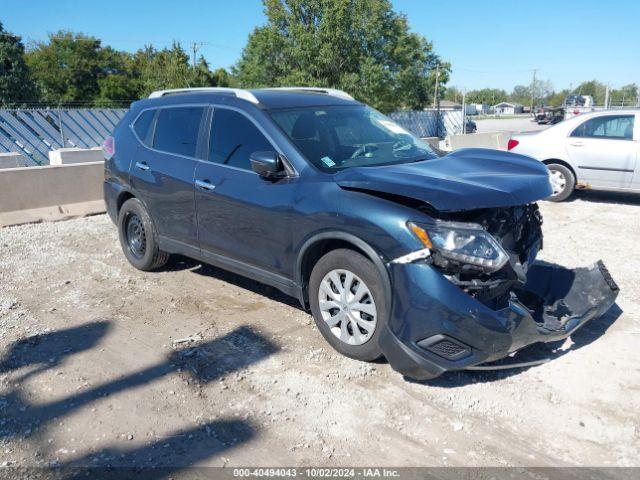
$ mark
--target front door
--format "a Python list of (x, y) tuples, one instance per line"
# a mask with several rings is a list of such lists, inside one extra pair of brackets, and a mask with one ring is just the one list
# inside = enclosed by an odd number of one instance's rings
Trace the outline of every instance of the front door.
[(290, 277), (291, 233), (290, 213), (297, 182), (295, 178), (268, 180), (257, 175), (251, 168), (249, 156), (256, 151), (275, 151), (274, 147), (252, 120), (238, 111), (215, 107), (210, 132), (208, 162), (199, 162), (195, 171), (195, 193), (198, 227), (198, 239), (203, 254), (212, 254), (233, 259), (247, 265), (278, 275)]
[(572, 132), (566, 141), (566, 146), (569, 157), (578, 170), (578, 177), (594, 187), (619, 188), (626, 188), (630, 187), (638, 156), (638, 142), (634, 141), (634, 125), (635, 115), (613, 115), (595, 117), (585, 121)]

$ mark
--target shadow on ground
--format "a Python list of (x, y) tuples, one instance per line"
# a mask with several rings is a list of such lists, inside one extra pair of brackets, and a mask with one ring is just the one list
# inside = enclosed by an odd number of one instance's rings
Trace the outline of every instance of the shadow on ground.
[(104, 319), (86, 324), (77, 327), (34, 335), (18, 341), (11, 346), (0, 361), (0, 373), (5, 373), (27, 367), (38, 365), (15, 380), (18, 382), (23, 381), (30, 377), (55, 367), (64, 361), (68, 356), (93, 348), (102, 339), (109, 329), (110, 323)]
[[(53, 423), (105, 397), (148, 384), (171, 374), (187, 375), (199, 383), (211, 382), (231, 372), (243, 369), (275, 353), (279, 348), (258, 332), (246, 326), (240, 327), (222, 337), (181, 348), (169, 354), (164, 362), (85, 389), (67, 397), (46, 403), (31, 404), (21, 386), (24, 379), (61, 364), (71, 355), (85, 351), (98, 344), (111, 327), (108, 321), (102, 320), (77, 327), (34, 336), (14, 342), (0, 361), (0, 372), (5, 374), (23, 369), (32, 369), (14, 379), (12, 389), (0, 398), (0, 439), (28, 439), (38, 443)], [(252, 438), (256, 429), (247, 421), (222, 420), (177, 433), (166, 440), (135, 449), (108, 448), (88, 455), (68, 465), (117, 466), (149, 466), (178, 467), (190, 465)], [(176, 469), (166, 468), (167, 475)]]
[[(503, 365), (514, 363), (532, 362), (547, 359), (551, 361), (584, 347), (599, 339), (619, 317), (623, 312), (615, 303), (602, 317), (589, 321), (581, 328), (570, 336), (572, 344), (564, 349), (565, 340), (546, 343), (536, 343), (521, 350), (512, 357), (496, 362), (491, 365)], [(434, 386), (448, 388), (456, 388), (475, 383), (487, 383), (504, 379), (521, 373), (535, 366), (520, 368), (516, 368), (504, 370), (478, 371), (454, 371), (448, 372), (435, 379), (417, 382), (407, 378), (407, 381), (423, 384), (427, 386)]]
[(300, 303), (294, 298), (287, 295), (275, 288), (223, 269), (185, 257), (179, 255), (175, 255), (167, 266), (162, 270), (169, 271), (191, 270), (194, 273), (204, 276), (214, 278), (260, 295), (270, 299), (297, 309), (302, 310)]
[(568, 201), (582, 200), (595, 203), (620, 204), (636, 206), (640, 206), (640, 194), (636, 193), (600, 191), (592, 190), (577, 190)]

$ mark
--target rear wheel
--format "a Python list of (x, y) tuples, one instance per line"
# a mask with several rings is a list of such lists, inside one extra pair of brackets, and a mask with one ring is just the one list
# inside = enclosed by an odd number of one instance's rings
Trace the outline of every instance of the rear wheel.
[(552, 164), (546, 164), (550, 172), (550, 176), (553, 192), (551, 196), (546, 199), (553, 202), (560, 202), (565, 200), (570, 197), (574, 190), (575, 186), (575, 177), (571, 170), (563, 165), (550, 163)]
[(346, 249), (338, 249), (328, 253), (320, 259), (314, 267), (309, 282), (309, 296), (312, 313), (317, 326), (324, 337), (337, 351), (351, 358), (366, 361), (373, 361), (382, 356), (378, 341), (382, 326), (387, 318), (388, 312), (381, 280), (378, 271), (371, 261), (359, 253)]
[(127, 260), (137, 269), (147, 271), (158, 269), (165, 265), (171, 255), (159, 249), (155, 227), (150, 216), (141, 202), (135, 198), (131, 198), (122, 205), (118, 217), (118, 226), (120, 243)]

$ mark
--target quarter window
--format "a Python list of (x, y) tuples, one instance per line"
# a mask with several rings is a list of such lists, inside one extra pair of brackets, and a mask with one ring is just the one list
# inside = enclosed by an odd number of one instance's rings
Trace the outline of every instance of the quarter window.
[(593, 118), (584, 122), (572, 132), (571, 137), (596, 138), (626, 140), (633, 140), (634, 119), (634, 115), (615, 115), (613, 116), (605, 116)]
[(191, 157), (195, 157), (200, 124), (204, 110), (202, 107), (178, 107), (174, 108), (164, 108), (160, 110), (156, 124), (153, 147), (159, 150), (170, 153)]
[(218, 108), (214, 110), (213, 121), (211, 130), (209, 151), (209, 160), (215, 163), (227, 165), (249, 170), (251, 169), (250, 160), (250, 155), (257, 151), (270, 151), (274, 148), (255, 125), (246, 117), (236, 111)]
[(136, 120), (133, 126), (135, 132), (140, 140), (146, 143), (147, 137), (155, 114), (155, 110), (147, 110), (142, 113)]

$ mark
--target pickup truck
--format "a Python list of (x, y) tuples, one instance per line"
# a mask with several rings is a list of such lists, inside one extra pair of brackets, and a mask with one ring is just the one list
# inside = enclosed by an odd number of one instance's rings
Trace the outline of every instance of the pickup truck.
[(564, 118), (565, 120), (581, 114), (594, 111), (594, 102), (592, 96), (586, 95), (573, 94), (566, 97), (563, 104), (564, 110)]

